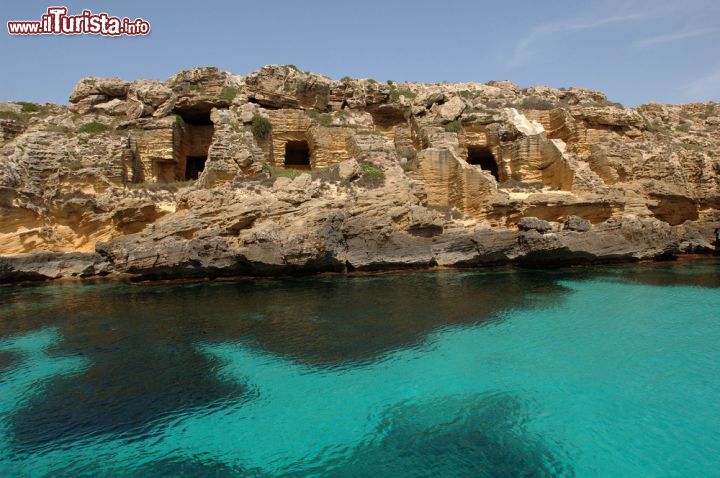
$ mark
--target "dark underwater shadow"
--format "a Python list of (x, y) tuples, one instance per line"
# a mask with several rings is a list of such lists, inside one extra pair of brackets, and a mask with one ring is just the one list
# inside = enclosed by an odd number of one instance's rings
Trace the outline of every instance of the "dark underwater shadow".
[(538, 436), (528, 431), (525, 425), (528, 415), (528, 404), (507, 393), (499, 393), (448, 398), (424, 404), (400, 405), (388, 411), (377, 433), (382, 439), (371, 442), (354, 452), (350, 459), (339, 460), (335, 463), (325, 463), (316, 470), (322, 476), (365, 477), (371, 478), (385, 476), (400, 477), (574, 477), (572, 469), (561, 460), (562, 450), (553, 450)]
[(26, 289), (32, 304), (23, 304), (23, 294), (13, 290), (15, 303), (0, 321), (0, 335), (4, 336), (54, 325), (64, 339), (50, 349), (50, 354), (82, 356), (91, 362), (89, 369), (77, 375), (56, 377), (12, 417), (13, 443), (20, 453), (59, 443), (102, 434), (131, 434), (140, 438), (151, 434), (158, 420), (193, 409), (221, 406), (227, 401), (239, 402), (253, 398), (242, 384), (220, 380), (215, 373), (219, 363), (199, 351), (198, 344), (239, 341), (313, 366), (336, 367), (373, 359), (389, 351), (417, 344), (438, 327), (494, 321), (513, 308), (551, 306), (563, 300), (568, 291), (540, 272), (507, 270), (496, 272), (413, 274), (342, 278), (310, 278), (275, 281), (252, 281), (153, 286), (130, 286), (122, 284), (76, 285)]

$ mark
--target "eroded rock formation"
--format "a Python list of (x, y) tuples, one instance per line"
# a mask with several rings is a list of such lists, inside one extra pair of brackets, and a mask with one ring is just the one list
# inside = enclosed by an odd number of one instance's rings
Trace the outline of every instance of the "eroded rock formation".
[(333, 79), (287, 66), (268, 66), (242, 77), (208, 67), (184, 71), (165, 81), (83, 78), (70, 95), (70, 106), (0, 103), (0, 281), (122, 274), (137, 278), (160, 278), (354, 271), (412, 267), (467, 267), (503, 263), (574, 263), (661, 258), (689, 252), (714, 252), (713, 231), (720, 226), (720, 105), (711, 103), (680, 105), (647, 104), (633, 110), (611, 102), (601, 93), (583, 89), (521, 88), (509, 82), (440, 84), (380, 83), (366, 79)]

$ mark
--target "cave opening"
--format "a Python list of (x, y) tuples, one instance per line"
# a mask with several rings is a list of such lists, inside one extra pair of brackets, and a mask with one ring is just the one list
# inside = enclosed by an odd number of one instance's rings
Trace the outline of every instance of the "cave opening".
[(186, 160), (185, 175), (185, 180), (197, 180), (200, 174), (204, 169), (207, 159), (207, 155), (203, 156), (187, 156)]
[(497, 162), (490, 148), (483, 146), (468, 146), (468, 152), (467, 161), (469, 164), (478, 165), (483, 170), (490, 172), (498, 182), (499, 180), (499, 170)]
[(196, 109), (191, 109), (185, 110), (179, 113), (184, 123), (189, 125), (200, 126), (212, 126), (213, 124), (211, 120), (211, 108), (198, 108)]
[(308, 142), (304, 140), (298, 141), (287, 141), (285, 145), (285, 155), (284, 164), (286, 168), (301, 169), (310, 169), (310, 154)]
[(372, 115), (374, 125), (381, 130), (390, 130), (399, 125), (408, 123), (405, 114), (405, 110), (391, 105), (380, 105), (382, 106), (368, 108), (368, 112)]

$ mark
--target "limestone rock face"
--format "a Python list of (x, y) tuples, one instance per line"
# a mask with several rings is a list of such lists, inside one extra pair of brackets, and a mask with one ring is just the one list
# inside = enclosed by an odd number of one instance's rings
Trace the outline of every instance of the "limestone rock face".
[(0, 282), (108, 275), (135, 279), (359, 271), (419, 267), (476, 267), (491, 264), (570, 264), (667, 258), (680, 253), (715, 253), (713, 231), (720, 226), (720, 104), (710, 103), (679, 105), (649, 104), (633, 109), (609, 102), (602, 93), (580, 88), (561, 89), (539, 86), (522, 89), (511, 82), (419, 84), (345, 78), (337, 80), (289, 66), (269, 65), (242, 77), (210, 67), (185, 70), (164, 81), (85, 77), (70, 94), (70, 106), (0, 103)]

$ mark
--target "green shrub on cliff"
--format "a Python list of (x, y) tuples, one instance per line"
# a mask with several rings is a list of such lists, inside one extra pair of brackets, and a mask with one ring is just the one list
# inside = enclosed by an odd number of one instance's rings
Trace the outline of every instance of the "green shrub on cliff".
[(19, 105), (22, 107), (22, 112), (25, 113), (33, 113), (41, 111), (42, 107), (36, 103), (26, 102), (20, 101), (15, 103)]
[(0, 119), (5, 119), (12, 120), (20, 122), (28, 121), (28, 114), (19, 113), (12, 111), (0, 111)]
[(252, 119), (251, 128), (253, 134), (255, 138), (259, 140), (267, 138), (271, 131), (272, 127), (270, 120), (258, 114), (255, 114)]
[(385, 180), (385, 175), (383, 171), (372, 163), (366, 162), (360, 162), (362, 173), (361, 177), (357, 180), (355, 184), (369, 188), (375, 188), (381, 186)]
[(96, 121), (92, 121), (81, 126), (78, 130), (79, 133), (98, 134), (104, 132), (109, 128), (106, 124)]
[(227, 86), (221, 91), (220, 96), (221, 98), (230, 102), (232, 102), (236, 96), (238, 92), (237, 88), (231, 86)]
[(448, 132), (452, 132), (457, 133), (461, 131), (462, 129), (462, 124), (461, 120), (457, 119), (457, 120), (452, 121), (444, 125), (445, 130)]
[(521, 100), (513, 105), (515, 107), (522, 110), (551, 110), (556, 108), (559, 106), (557, 104), (551, 101), (538, 97), (526, 97)]
[(325, 126), (329, 126), (332, 122), (332, 115), (325, 113), (320, 113), (314, 109), (310, 109), (305, 111), (306, 115), (313, 119), (321, 125)]
[(390, 97), (391, 101), (395, 102), (399, 101), (401, 96), (405, 97), (411, 100), (415, 98), (417, 95), (416, 93), (410, 90), (404, 89), (398, 89), (393, 86), (392, 85), (390, 93)]

